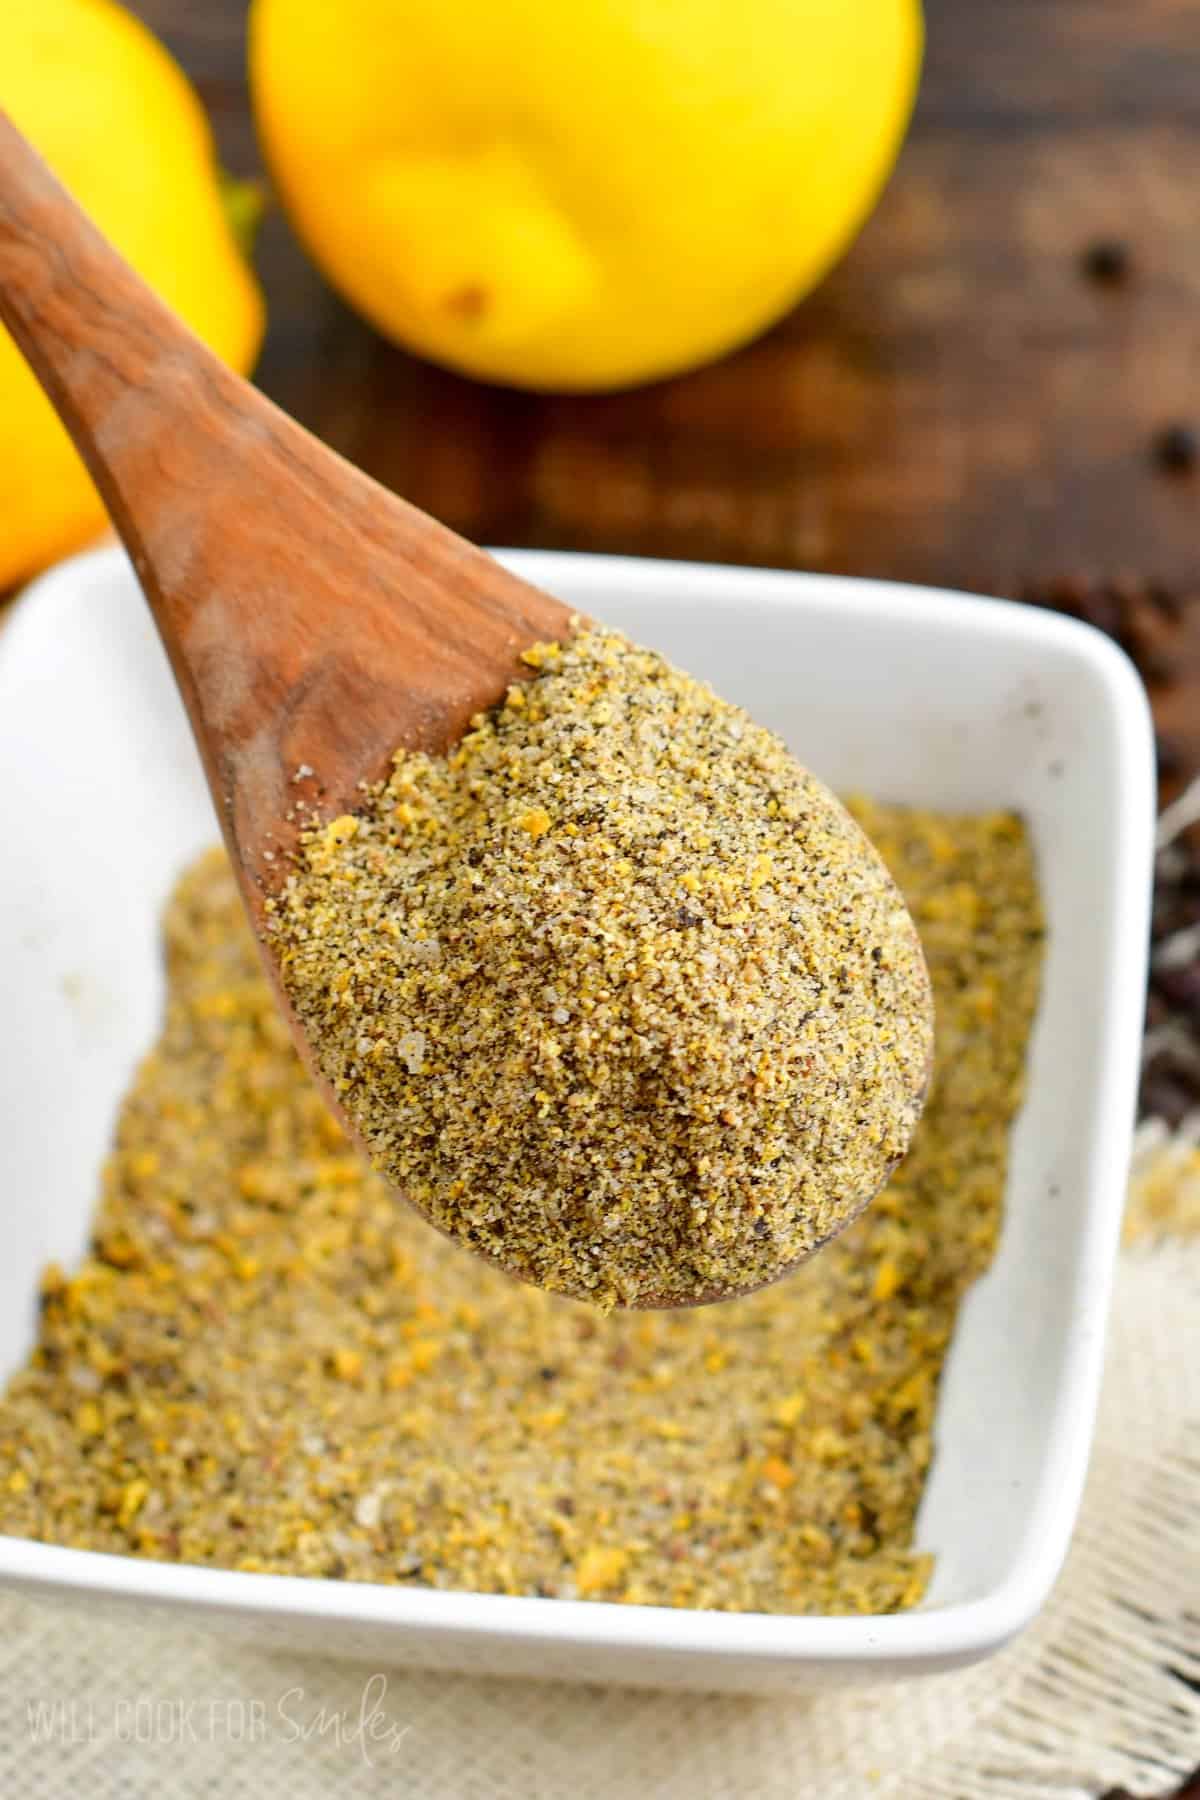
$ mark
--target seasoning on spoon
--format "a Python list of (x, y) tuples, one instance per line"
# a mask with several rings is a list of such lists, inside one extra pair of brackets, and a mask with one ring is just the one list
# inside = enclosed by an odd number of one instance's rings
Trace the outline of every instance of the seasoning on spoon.
[[(931, 1027), (927, 983), (912, 927), (878, 863), (833, 801), (737, 712), (619, 639), (594, 636), (545, 661), (544, 676), (457, 742), (465, 723), (511, 679), (516, 646), (574, 632), (567, 609), (343, 462), (221, 365), (122, 261), (0, 110), (0, 315), (76, 441), (126, 543), (181, 686), (249, 913), (264, 948), (273, 926), (299, 1022), (322, 1041), (313, 1051), (378, 1165), (437, 1222), (516, 1272), (607, 1305), (715, 1299), (773, 1278), (864, 1205), (906, 1146), (925, 1085)], [(338, 818), (300, 845), (285, 772), (317, 768)], [(420, 749), (383, 785), (364, 784), (396, 740)], [(276, 879), (299, 849), (300, 868), (281, 904)]]
[(843, 807), (772, 735), (706, 687), (615, 632), (582, 628), (562, 644), (538, 644), (523, 656), (533, 671), (445, 757), (398, 751), (390, 778), (364, 790), (361, 809), (304, 832), (297, 866), (266, 914), (283, 981), (324, 1073), (378, 1168), (440, 1228), (523, 1279), (606, 1306), (687, 1304), (761, 1287), (817, 1248), (863, 1209), (906, 1150), (924, 1098), (933, 1042), (928, 976), (911, 918), (881, 860)]

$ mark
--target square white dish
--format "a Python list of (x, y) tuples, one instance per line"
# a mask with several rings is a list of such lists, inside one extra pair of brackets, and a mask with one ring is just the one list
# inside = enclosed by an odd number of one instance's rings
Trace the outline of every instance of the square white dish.
[[(1025, 1105), (1015, 1131), (1001, 1251), (961, 1311), (937, 1412), (937, 1454), (919, 1519), (918, 1542), (938, 1558), (929, 1597), (911, 1614), (859, 1619), (737, 1615), (316, 1581), (150, 1562), (0, 1538), (0, 1580), (48, 1598), (171, 1610), (181, 1631), (209, 1623), (297, 1648), (476, 1672), (746, 1691), (927, 1672), (973, 1660), (999, 1647), (1040, 1609), (1067, 1548), (1086, 1468), (1129, 1152), (1143, 1003), (1154, 803), (1152, 734), (1142, 686), (1122, 653), (1090, 627), (1028, 608), (920, 589), (829, 577), (540, 553), (506, 553), (508, 564), (582, 610), (628, 630), (742, 703), (834, 787), (945, 809), (1018, 808), (1033, 831), (1050, 932)], [(32, 1337), (37, 1276), (48, 1259), (70, 1264), (83, 1250), (114, 1114), (135, 1062), (155, 1038), (161, 1006), (158, 915), (175, 876), (218, 832), (179, 701), (125, 556), (110, 549), (75, 559), (39, 581), (0, 630), (0, 1085), (3, 1098), (0, 1168), (8, 1248), (0, 1268), (0, 1378), (20, 1362)]]

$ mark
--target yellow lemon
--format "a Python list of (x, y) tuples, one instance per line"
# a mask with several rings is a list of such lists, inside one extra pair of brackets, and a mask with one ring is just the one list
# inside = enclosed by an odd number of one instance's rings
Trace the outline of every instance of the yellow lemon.
[(310, 251), (337, 286), (388, 336), (470, 374), (534, 388), (593, 389), (624, 385), (679, 371), (747, 340), (788, 309), (826, 271), (864, 219), (896, 154), (913, 102), (923, 36), (917, 0), (445, 0), (252, 0), (250, 78), (262, 141), (281, 195)]
[[(265, 321), (261, 296), (227, 224), (207, 119), (185, 77), (153, 35), (111, 0), (0, 0), (0, 103), (90, 215), (140, 273), (217, 353), (242, 370), (253, 365)], [(71, 443), (8, 335), (0, 328), (0, 591), (97, 534), (105, 525), (105, 509)]]

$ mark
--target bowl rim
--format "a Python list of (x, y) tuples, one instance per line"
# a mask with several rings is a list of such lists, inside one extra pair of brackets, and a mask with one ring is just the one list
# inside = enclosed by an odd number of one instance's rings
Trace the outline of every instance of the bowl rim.
[[(889, 1615), (835, 1616), (746, 1613), (492, 1594), (220, 1569), (69, 1548), (0, 1534), (0, 1581), (32, 1592), (185, 1606), (194, 1612), (393, 1628), (399, 1633), (519, 1640), (524, 1646), (682, 1653), (700, 1663), (733, 1657), (745, 1662), (928, 1666), (977, 1658), (1001, 1646), (1041, 1610), (1065, 1557), (1083, 1488), (1101, 1377), (1106, 1317), (1116, 1261), (1139, 1059), (1155, 806), (1153, 730), (1145, 690), (1125, 652), (1092, 626), (1032, 606), (920, 585), (820, 573), (553, 551), (501, 550), (495, 553), (518, 574), (552, 589), (561, 578), (574, 589), (637, 585), (653, 598), (722, 597), (747, 582), (772, 606), (831, 602), (863, 625), (903, 613), (925, 626), (972, 640), (976, 652), (1017, 632), (1032, 647), (1065, 653), (1085, 668), (1106, 697), (1115, 757), (1110, 874), (1115, 953), (1104, 975), (1112, 1027), (1102, 1048), (1095, 1094), (1089, 1204), (1077, 1239), (1075, 1278), (1092, 1300), (1096, 1329), (1076, 1332), (1066, 1354), (1052, 1438), (1010, 1573), (990, 1591), (967, 1600)], [(36, 589), (77, 579), (83, 566), (126, 559), (117, 547), (103, 547), (59, 563), (25, 590), (16, 608), (18, 617)], [(12, 653), (14, 619), (0, 635), (0, 668)]]

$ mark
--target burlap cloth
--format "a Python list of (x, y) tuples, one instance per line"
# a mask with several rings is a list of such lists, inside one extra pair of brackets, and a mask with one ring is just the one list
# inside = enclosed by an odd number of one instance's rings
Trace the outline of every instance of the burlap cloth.
[[(968, 1672), (877, 1688), (764, 1700), (494, 1681), (388, 1671), (249, 1649), (172, 1630), (121, 1625), (6, 1597), (0, 1603), (0, 1793), (4, 1800), (242, 1800), (300, 1800), (329, 1794), (499, 1799), (736, 1796), (738, 1800), (898, 1796), (912, 1800), (1088, 1800), (1118, 1782), (1141, 1794), (1163, 1793), (1200, 1759), (1200, 1237), (1142, 1241), (1122, 1254), (1099, 1430), (1082, 1517), (1068, 1564), (1044, 1616), (1009, 1650)], [(370, 1678), (395, 1735), (364, 1750), (352, 1737), (303, 1738), (320, 1713), (356, 1718)]]

